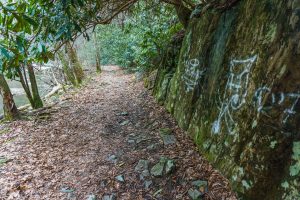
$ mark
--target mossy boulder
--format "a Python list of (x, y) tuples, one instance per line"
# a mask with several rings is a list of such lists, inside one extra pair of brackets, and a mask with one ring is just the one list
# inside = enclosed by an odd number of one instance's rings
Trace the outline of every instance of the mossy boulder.
[(230, 179), (234, 188), (242, 199), (299, 199), (300, 187), (300, 149), (298, 148), (300, 140), (300, 14), (300, 0), (242, 0), (232, 7), (222, 11), (213, 9), (206, 10), (199, 18), (192, 18), (186, 33), (176, 65), (163, 62), (158, 72), (154, 89), (154, 94), (160, 103), (164, 104), (177, 120), (179, 125), (189, 133), (195, 140), (201, 152), (219, 169)]

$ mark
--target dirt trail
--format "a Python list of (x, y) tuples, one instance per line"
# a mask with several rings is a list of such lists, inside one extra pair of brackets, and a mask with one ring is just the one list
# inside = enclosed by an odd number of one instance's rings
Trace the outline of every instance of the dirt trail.
[(88, 200), (98, 199), (102, 200), (125, 199), (131, 200), (140, 199), (162, 199), (166, 200), (181, 199), (192, 199), (191, 196), (202, 196), (206, 199), (236, 199), (229, 186), (227, 181), (201, 157), (190, 139), (186, 137), (167, 112), (153, 100), (148, 91), (144, 89), (141, 82), (136, 82), (133, 75), (127, 74), (115, 67), (105, 67), (103, 73), (99, 76), (93, 77), (87, 86), (76, 92), (70, 92), (61, 97), (63, 101), (50, 109), (51, 115), (41, 114), (34, 120), (25, 120), (6, 125), (1, 125), (0, 134), (0, 199), (49, 199), (53, 200), (68, 199)]

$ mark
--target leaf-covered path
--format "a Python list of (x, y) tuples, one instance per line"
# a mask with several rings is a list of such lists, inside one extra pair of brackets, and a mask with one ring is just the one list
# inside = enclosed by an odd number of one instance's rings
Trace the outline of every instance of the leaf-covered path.
[(6, 125), (1, 125), (0, 140), (0, 199), (60, 199), (76, 199), (80, 200), (105, 199), (126, 199), (130, 200), (141, 199), (162, 199), (166, 200), (181, 199), (192, 199), (192, 196), (201, 196), (204, 192), (204, 199), (236, 199), (226, 180), (201, 157), (192, 142), (176, 124), (167, 112), (153, 100), (148, 91), (144, 89), (141, 82), (136, 82), (132, 74), (127, 74), (115, 67), (105, 67), (101, 75), (92, 78), (86, 87), (75, 92), (70, 92), (61, 97), (61, 102), (45, 112), (40, 114), (31, 121), (25, 120)]

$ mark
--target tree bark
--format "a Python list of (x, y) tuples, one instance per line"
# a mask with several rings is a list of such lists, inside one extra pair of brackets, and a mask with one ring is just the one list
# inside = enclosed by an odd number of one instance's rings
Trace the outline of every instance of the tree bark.
[(58, 54), (58, 56), (61, 62), (63, 69), (63, 71), (66, 77), (67, 81), (71, 83), (72, 85), (76, 86), (77, 84), (76, 78), (73, 71), (70, 67), (68, 61), (67, 61), (63, 52), (59, 51)]
[(7, 120), (13, 120), (19, 117), (19, 112), (14, 101), (13, 96), (7, 83), (5, 79), (3, 74), (0, 74), (0, 92), (3, 98), (3, 102), (4, 118)]
[(185, 7), (181, 1), (177, 3), (179, 4), (178, 5), (174, 5), (180, 22), (181, 22), (185, 29), (187, 28), (189, 23), (190, 17), (190, 16), (192, 12), (189, 8)]
[(40, 97), (38, 89), (35, 75), (33, 67), (31, 63), (29, 63), (28, 66), (28, 72), (31, 85), (32, 95), (33, 101), (33, 105), (31, 106), (35, 109), (44, 107), (43, 106), (43, 103), (41, 97)]
[(65, 48), (66, 46), (66, 50), (74, 72), (76, 79), (79, 85), (80, 84), (81, 84), (84, 77), (84, 73), (81, 65), (78, 58), (77, 54), (75, 50), (69, 42), (67, 42)]
[(27, 81), (26, 77), (23, 76), (21, 69), (21, 67), (18, 67), (17, 70), (20, 80), (22, 86), (31, 105), (32, 107), (34, 104), (34, 103), (32, 95)]
[(96, 64), (96, 71), (97, 73), (101, 73), (101, 60), (100, 51), (99, 44), (97, 40), (96, 32), (93, 33), (94, 39), (95, 52), (96, 56), (95, 54)]

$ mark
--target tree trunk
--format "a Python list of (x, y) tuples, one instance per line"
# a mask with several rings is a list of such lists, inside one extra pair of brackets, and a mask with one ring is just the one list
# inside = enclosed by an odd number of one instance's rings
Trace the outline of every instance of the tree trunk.
[(19, 117), (19, 112), (14, 102), (13, 96), (7, 83), (3, 75), (4, 74), (0, 74), (0, 92), (3, 98), (3, 102), (4, 118), (7, 120), (11, 120), (15, 119)]
[(73, 68), (76, 79), (79, 85), (80, 84), (81, 84), (84, 77), (84, 73), (75, 50), (69, 42), (67, 43), (66, 44), (66, 50), (70, 61)]
[(101, 63), (100, 59), (100, 55), (98, 51), (96, 53), (96, 71), (97, 73), (101, 73), (102, 69), (101, 71), (101, 66), (100, 61)]
[[(22, 86), (31, 105), (33, 106), (34, 104), (33, 98), (28, 84), (27, 79), (25, 76), (24, 78), (25, 74), (26, 76), (25, 71), (24, 69), (24, 76), (23, 75), (22, 70), (21, 72), (21, 67), (18, 67), (17, 70), (20, 80)], [(23, 69), (25, 68), (23, 67), (22, 67)]]
[(97, 73), (101, 73), (101, 60), (100, 51), (99, 44), (97, 40), (96, 32), (94, 32), (94, 43), (96, 55), (95, 54), (96, 64), (96, 71)]
[(180, 22), (181, 22), (185, 29), (189, 26), (188, 25), (191, 13), (191, 10), (186, 7), (181, 3), (183, 2), (180, 2), (180, 5), (175, 5), (175, 7), (177, 14), (178, 17)]
[(66, 56), (62, 53), (64, 52), (59, 51), (58, 54), (58, 56), (60, 60), (63, 67), (63, 71), (66, 77), (67, 81), (69, 81), (72, 85), (76, 86), (77, 84), (76, 78), (73, 71), (69, 66), (69, 64), (65, 57)]
[(32, 64), (29, 63), (28, 66), (28, 72), (31, 85), (32, 95), (33, 101), (33, 105), (31, 106), (35, 109), (44, 107), (43, 106), (43, 103), (41, 97), (40, 97), (38, 89), (35, 75), (34, 70)]

